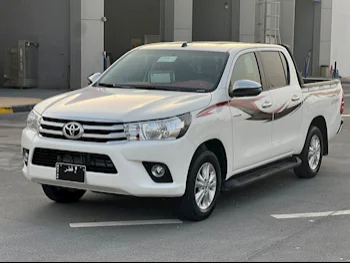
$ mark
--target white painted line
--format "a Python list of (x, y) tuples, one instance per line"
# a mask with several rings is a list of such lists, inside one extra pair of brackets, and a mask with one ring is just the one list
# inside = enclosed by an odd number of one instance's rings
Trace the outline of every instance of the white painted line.
[(318, 213), (308, 213), (292, 214), (288, 214), (274, 215), (270, 215), (273, 217), (277, 219), (287, 219), (302, 218), (306, 218), (323, 217), (330, 216), (330, 215), (335, 212), (322, 212)]
[(350, 215), (350, 210), (344, 210), (342, 211), (338, 211), (332, 214), (332, 216), (348, 215)]
[(350, 97), (350, 94), (344, 94), (344, 97)]
[(311, 218), (322, 217), (335, 216), (346, 215), (350, 215), (350, 210), (344, 210), (340, 211), (331, 211), (327, 212), (309, 213), (290, 214), (270, 215), (273, 217), (277, 219), (286, 219), (305, 218)]
[(136, 226), (153, 225), (157, 225), (176, 224), (180, 224), (184, 223), (180, 220), (173, 219), (165, 220), (167, 219), (163, 220), (148, 220), (128, 221), (120, 221), (100, 222), (96, 222), (76, 223), (71, 223), (69, 224), (71, 228), (86, 228), (101, 227), (105, 227), (126, 226)]
[(350, 114), (343, 114), (342, 117), (348, 118), (349, 116), (350, 118)]

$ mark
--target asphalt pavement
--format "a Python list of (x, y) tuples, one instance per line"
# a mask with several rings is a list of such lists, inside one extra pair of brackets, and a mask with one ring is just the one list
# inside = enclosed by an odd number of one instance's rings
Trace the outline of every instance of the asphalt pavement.
[[(70, 223), (103, 222), (128, 222), (136, 220), (174, 219), (170, 200), (141, 199), (89, 193), (77, 204), (62, 205), (54, 204), (45, 197), (40, 187), (27, 181), (21, 174), (22, 161), (20, 150), (20, 133), (25, 124), (26, 113), (0, 116), (0, 261), (301, 261), (327, 261), (346, 262), (350, 261), (350, 239), (348, 233), (350, 226), (350, 177), (349, 173), (350, 153), (350, 117), (344, 117), (345, 126), (342, 132), (330, 145), (330, 155), (325, 157), (319, 175), (313, 180), (301, 180), (296, 178), (292, 171), (282, 173), (250, 186), (222, 195), (219, 200), (217, 208), (209, 219), (200, 223), (181, 222), (173, 224), (76, 228)], [(346, 114), (350, 114), (350, 95), (346, 99)], [(326, 217), (309, 213), (322, 213), (331, 212)], [(350, 94), (350, 86), (344, 86), (345, 93)], [(295, 213), (302, 214), (292, 218)]]

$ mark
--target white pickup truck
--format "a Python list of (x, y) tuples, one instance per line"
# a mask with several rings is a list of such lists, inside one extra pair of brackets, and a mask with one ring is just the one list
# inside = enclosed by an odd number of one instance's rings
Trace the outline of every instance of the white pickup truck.
[(94, 74), (89, 78), (91, 82), (88, 87), (51, 98), (37, 104), (29, 116), (22, 137), (22, 147), (24, 163), (23, 172), (26, 178), (41, 185), (47, 197), (56, 202), (77, 202), (88, 191), (143, 197), (175, 198), (180, 218), (197, 221), (208, 218), (216, 206), (218, 197), (221, 192), (245, 185), (292, 168), (299, 178), (314, 178), (320, 170), (323, 155), (327, 155), (329, 142), (340, 132), (343, 124), (344, 95), (340, 81), (336, 80), (314, 82), (300, 77), (288, 47), (279, 45), (213, 42), (173, 43), (146, 44), (127, 53), (102, 74)]

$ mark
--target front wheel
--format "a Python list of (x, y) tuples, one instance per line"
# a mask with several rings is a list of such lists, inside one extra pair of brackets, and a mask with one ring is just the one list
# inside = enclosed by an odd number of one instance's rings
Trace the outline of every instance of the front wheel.
[(43, 185), (42, 187), (44, 192), (49, 199), (55, 202), (60, 203), (74, 203), (79, 201), (84, 195), (86, 191), (82, 190), (70, 189), (57, 187), (53, 186)]
[(301, 166), (294, 170), (297, 176), (300, 178), (308, 179), (313, 178), (317, 175), (321, 166), (323, 154), (323, 137), (321, 132), (317, 126), (311, 127), (307, 137), (305, 145), (303, 150), (300, 156), (302, 162)]
[(219, 162), (215, 154), (207, 150), (204, 150), (195, 156), (188, 173), (187, 187), (185, 194), (180, 201), (180, 217), (193, 221), (200, 221), (209, 217), (215, 208), (217, 199), (221, 189), (221, 171)]

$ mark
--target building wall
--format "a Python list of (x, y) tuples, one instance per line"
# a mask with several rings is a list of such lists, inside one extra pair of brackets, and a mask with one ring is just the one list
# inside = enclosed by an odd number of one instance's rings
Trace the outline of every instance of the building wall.
[(320, 52), (321, 36), (321, 22), (320, 22), (322, 18), (322, 7), (321, 3), (315, 3), (314, 6), (314, 20), (313, 45), (313, 49), (312, 54), (313, 52), (312, 59), (312, 76), (316, 77), (321, 76)]
[(349, 21), (350, 17), (350, 0), (333, 0), (332, 9), (332, 16), (331, 51), (331, 57), (330, 61), (334, 66), (334, 62), (337, 62), (337, 68), (339, 69), (339, 73), (342, 77), (346, 77), (350, 76), (350, 25)]
[(160, 40), (164, 42), (170, 41), (174, 41), (174, 37), (175, 27), (174, 29), (175, 23), (174, 19), (175, 17), (175, 9), (174, 11), (175, 5), (174, 0), (160, 0)]
[(193, 41), (239, 41), (240, 8), (240, 0), (218, 0), (214, 1), (210, 0), (193, 0)]
[(252, 43), (256, 42), (256, 26), (257, 20), (256, 1), (252, 0), (240, 0), (240, 6), (239, 11), (240, 9), (239, 31), (239, 41), (242, 42)]
[(69, 9), (70, 5), (69, 0), (0, 0), (0, 87), (4, 81), (3, 77), (4, 57), (5, 49), (16, 45), (18, 39), (24, 39), (34, 41), (38, 41), (40, 45), (39, 50), (39, 73), (38, 86), (41, 88), (67, 88), (69, 85), (69, 69), (70, 51), (69, 47), (70, 43), (69, 30), (70, 24)]
[[(266, 6), (264, 2), (256, 0), (255, 15), (255, 24), (250, 26), (255, 26), (255, 42), (260, 43), (264, 42), (264, 37), (265, 31), (264, 25), (266, 22), (267, 28), (273, 29), (279, 25), (280, 35), (280, 42), (289, 46), (292, 51), (294, 47), (294, 36), (295, 14), (295, 0), (277, 0), (273, 2), (275, 3), (269, 2)], [(274, 37), (274, 32), (267, 30), (267, 39), (268, 43), (274, 43), (279, 40)], [(250, 12), (252, 12), (253, 8), (252, 6), (248, 6), (247, 11), (247, 15), (241, 16), (245, 19), (251, 19), (250, 23), (254, 20), (251, 17)], [(279, 9), (279, 20), (275, 21), (280, 24), (275, 23), (274, 17), (265, 17), (266, 13), (271, 15), (276, 14)], [(246, 1), (245, 5), (252, 5), (250, 1)], [(269, 33), (273, 34), (270, 38)]]
[(192, 22), (193, 10), (193, 0), (173, 0), (174, 4), (174, 25), (173, 23), (174, 31), (174, 41), (187, 41), (192, 40), (193, 36), (193, 26)]
[(160, 37), (161, 41), (192, 41), (192, 37), (193, 27), (192, 23), (193, 11), (193, 0), (160, 0)]
[(320, 22), (321, 27), (320, 32), (321, 30), (320, 37), (320, 50), (319, 65), (325, 65), (330, 66), (331, 54), (332, 34), (331, 29), (332, 31), (332, 0), (322, 0), (321, 13), (321, 24)]
[[(307, 56), (309, 51), (313, 50), (314, 18), (314, 4), (313, 0), (296, 0), (295, 7), (295, 22), (294, 33), (294, 52), (293, 52), (299, 71), (303, 72), (304, 68), (304, 61)], [(308, 73), (310, 74), (312, 71), (312, 64), (310, 64), (310, 69)]]
[(288, 45), (293, 51), (294, 47), (294, 36), (295, 14), (295, 0), (279, 0), (280, 4), (280, 17), (281, 15), (280, 22), (280, 29), (281, 39), (282, 43)]
[[(83, 87), (88, 85), (88, 76), (97, 72), (103, 72), (103, 62), (104, 40), (104, 22), (102, 22), (102, 18), (104, 15), (104, 0), (81, 0), (81, 86)], [(78, 1), (76, 0), (70, 0), (73, 1)]]
[(107, 21), (105, 24), (105, 48), (107, 52), (111, 52), (115, 60), (116, 59), (131, 49), (131, 39), (141, 39), (143, 44), (144, 39), (144, 35), (160, 35), (160, 0), (105, 0), (105, 16), (107, 17)]

